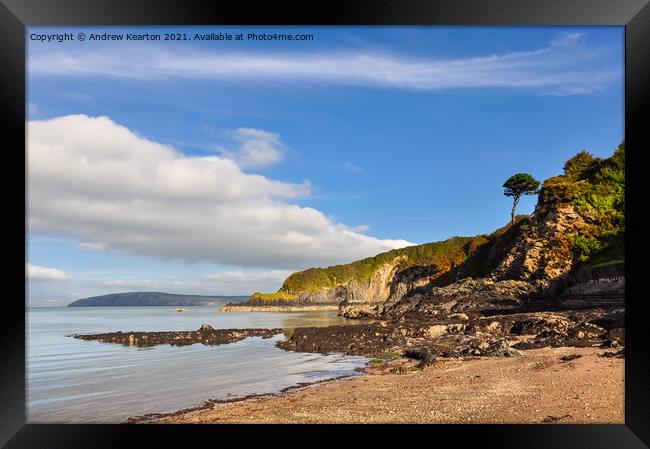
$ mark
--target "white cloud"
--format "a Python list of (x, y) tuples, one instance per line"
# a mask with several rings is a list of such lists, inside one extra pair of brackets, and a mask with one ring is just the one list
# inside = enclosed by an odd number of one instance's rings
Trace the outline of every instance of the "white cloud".
[(144, 138), (104, 117), (72, 115), (43, 121), (29, 121), (28, 127), (28, 223), (30, 231), (69, 236), (102, 248), (133, 254), (158, 257), (166, 260), (208, 261), (245, 267), (297, 268), (346, 262), (373, 255), (387, 250), (413, 244), (403, 240), (383, 240), (362, 234), (327, 217), (316, 209), (291, 204), (291, 200), (310, 194), (309, 182), (296, 184), (277, 181), (263, 176), (244, 173), (235, 162), (219, 156), (189, 157), (168, 146)]
[(578, 32), (565, 32), (557, 34), (551, 41), (550, 44), (553, 47), (564, 47), (573, 46), (577, 44), (584, 37), (584, 33)]
[(207, 276), (206, 278), (221, 283), (241, 282), (246, 283), (257, 283), (261, 281), (279, 282), (281, 284), (293, 272), (286, 270), (250, 271), (238, 270), (240, 271), (231, 271), (215, 273)]
[(99, 251), (107, 249), (105, 244), (98, 242), (80, 242), (78, 246), (80, 247), (78, 248), (90, 250)]
[(248, 128), (239, 128), (233, 132), (233, 137), (241, 146), (235, 151), (230, 151), (224, 148), (220, 148), (222, 155), (227, 158), (236, 161), (239, 167), (244, 168), (255, 168), (264, 167), (275, 163), (281, 160), (284, 146), (281, 142), (278, 135), (258, 129)]
[(120, 279), (99, 281), (93, 284), (95, 289), (109, 293), (131, 291), (161, 291), (169, 293), (216, 295), (249, 295), (256, 291), (277, 291), (282, 285), (284, 281), (293, 271), (287, 270), (235, 270), (215, 273), (201, 278), (168, 278), (146, 279)]
[(322, 52), (252, 53), (178, 49), (151, 44), (146, 47), (131, 47), (126, 53), (121, 46), (71, 50), (64, 47), (45, 51), (36, 47), (30, 52), (29, 73), (71, 76), (97, 76), (141, 79), (194, 78), (232, 81), (319, 82), (347, 85), (420, 90), (431, 90), (455, 88), (521, 88), (541, 90), (545, 93), (555, 90), (576, 94), (591, 93), (604, 89), (607, 84), (622, 77), (622, 65), (611, 59), (611, 48), (585, 45), (582, 33), (560, 33), (545, 47), (531, 50), (473, 57), (439, 59), (422, 56), (408, 56), (382, 51), (355, 50)]
[(355, 173), (357, 172), (361, 172), (362, 168), (350, 161), (345, 161), (343, 164), (343, 169), (347, 171)]
[(31, 279), (38, 280), (66, 280), (72, 278), (67, 273), (59, 269), (40, 266), (26, 263), (26, 276)]
[(356, 232), (363, 233), (367, 232), (369, 230), (369, 226), (367, 225), (360, 225), (350, 228), (352, 230)]

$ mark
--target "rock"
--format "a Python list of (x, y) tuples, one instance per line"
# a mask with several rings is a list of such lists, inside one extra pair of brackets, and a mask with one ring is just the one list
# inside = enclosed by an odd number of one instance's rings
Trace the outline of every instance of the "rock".
[(510, 333), (517, 335), (534, 335), (549, 330), (553, 330), (564, 334), (573, 324), (570, 319), (562, 315), (550, 313), (539, 314), (531, 315), (530, 318), (521, 320), (515, 323), (510, 329)]
[(336, 351), (351, 355), (361, 355), (380, 358), (385, 352), (396, 352), (394, 348), (405, 346), (408, 340), (409, 328), (400, 328), (394, 325), (384, 327), (377, 323), (368, 323), (370, 324), (340, 325), (321, 327), (303, 327), (295, 328), (292, 337), (277, 342), (276, 346), (282, 349), (302, 352), (327, 353)]
[(211, 326), (207, 324), (203, 323), (198, 330), (198, 332), (213, 332), (215, 329)]
[(498, 340), (488, 345), (490, 346), (484, 351), (485, 355), (504, 357), (519, 356), (525, 355), (523, 351), (510, 347), (506, 340)]
[(591, 323), (581, 323), (572, 328), (567, 331), (567, 335), (572, 338), (580, 340), (583, 339), (591, 339), (598, 338), (602, 336), (608, 332), (604, 329)]
[(573, 256), (563, 236), (576, 233), (588, 225), (583, 217), (577, 213), (574, 206), (569, 203), (545, 204), (541, 199), (533, 215), (528, 218), (526, 225), (526, 229), (522, 229), (511, 248), (492, 273), (491, 277), (496, 280), (513, 279), (525, 280), (538, 285), (546, 286), (553, 280), (569, 272), (573, 265)]
[(466, 329), (467, 325), (465, 324), (459, 323), (455, 323), (453, 324), (448, 324), (447, 327), (447, 332), (450, 333), (458, 333), (462, 332)]
[(622, 346), (620, 342), (618, 340), (614, 339), (607, 339), (602, 343), (601, 347), (606, 348), (618, 348)]
[(430, 365), (434, 363), (435, 359), (431, 351), (431, 349), (425, 346), (420, 348), (410, 350), (405, 352), (404, 355), (409, 358), (415, 359), (421, 361), (420, 365), (421, 367)]
[(621, 343), (621, 345), (625, 346), (625, 329), (623, 328), (613, 328), (608, 330), (608, 332), (604, 335), (604, 339), (617, 340)]
[(352, 305), (340, 305), (338, 315), (346, 318), (353, 319), (371, 319), (375, 317), (377, 309), (376, 310), (376, 305), (368, 304), (356, 304)]
[(478, 312), (483, 314), (497, 310), (518, 310), (521, 306), (520, 298), (531, 292), (532, 286), (526, 282), (508, 280), (496, 282), (490, 279), (465, 279), (443, 287), (431, 287), (427, 293), (420, 293), (405, 297), (391, 305), (386, 303), (380, 317), (384, 319), (396, 320), (402, 317), (416, 316), (427, 317), (433, 316), (448, 317), (461, 314), (469, 318), (469, 312)]
[[(430, 351), (431, 357), (494, 356), (502, 357), (519, 356), (523, 354), (522, 350), (546, 347), (584, 347), (601, 345), (607, 338), (611, 340), (624, 335), (621, 329), (612, 329), (607, 332), (602, 328), (589, 322), (597, 316), (602, 316), (603, 311), (580, 311), (534, 312), (509, 313), (487, 316), (469, 314), (463, 322), (451, 321), (448, 315), (438, 315), (414, 313), (406, 313), (397, 320), (383, 320), (361, 325), (343, 325), (318, 328), (299, 328), (286, 340), (277, 342), (278, 347), (288, 350), (325, 353), (337, 351), (352, 355), (362, 355), (375, 358), (386, 352), (399, 352), (410, 351), (411, 355), (424, 351)], [(414, 357), (427, 358), (426, 354)], [(521, 335), (528, 336), (524, 340)]]
[(427, 329), (427, 333), (428, 337), (432, 339), (448, 333), (448, 326), (443, 324), (439, 324), (441, 325), (435, 325), (431, 326)]
[(205, 345), (220, 345), (242, 340), (249, 337), (255, 336), (263, 338), (270, 338), (275, 335), (282, 333), (283, 329), (215, 329), (205, 323), (196, 331), (139, 332), (132, 332), (127, 334), (119, 332), (96, 334), (79, 334), (71, 335), (75, 338), (85, 340), (92, 340), (110, 343), (116, 343), (131, 346), (152, 346), (164, 344), (168, 344), (176, 346), (183, 346), (198, 343), (202, 343)]

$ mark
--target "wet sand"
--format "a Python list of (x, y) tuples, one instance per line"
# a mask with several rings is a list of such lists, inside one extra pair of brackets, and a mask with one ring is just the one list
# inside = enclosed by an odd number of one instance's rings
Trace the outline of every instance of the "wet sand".
[(618, 351), (613, 349), (560, 347), (529, 350), (521, 357), (450, 359), (417, 371), (404, 370), (402, 374), (391, 373), (390, 367), (399, 366), (400, 361), (391, 362), (384, 368), (370, 368), (371, 375), (335, 380), (273, 396), (217, 405), (213, 408), (191, 411), (149, 421), (156, 423), (624, 423), (624, 359), (612, 356)]

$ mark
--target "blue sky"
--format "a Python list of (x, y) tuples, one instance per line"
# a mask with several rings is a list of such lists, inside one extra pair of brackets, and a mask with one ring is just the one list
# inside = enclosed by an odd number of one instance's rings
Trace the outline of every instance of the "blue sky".
[[(104, 28), (73, 27), (64, 29), (30, 28), (28, 35), (28, 135), (29, 217), (28, 254), (31, 304), (61, 304), (80, 296), (134, 290), (157, 290), (189, 293), (242, 294), (279, 288), (285, 275), (295, 269), (345, 262), (403, 245), (489, 232), (507, 222), (512, 201), (502, 195), (502, 184), (512, 173), (527, 172), (541, 180), (560, 173), (564, 161), (583, 148), (598, 156), (608, 156), (623, 139), (623, 27), (286, 27)], [(31, 34), (66, 33), (186, 33), (191, 40), (195, 33), (313, 33), (314, 41), (146, 42), (40, 42), (29, 39)], [(530, 214), (536, 198), (523, 198), (518, 211)]]

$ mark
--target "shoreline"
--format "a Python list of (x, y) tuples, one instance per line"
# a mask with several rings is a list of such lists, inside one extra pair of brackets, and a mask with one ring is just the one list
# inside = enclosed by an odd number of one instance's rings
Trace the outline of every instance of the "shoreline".
[(301, 312), (324, 311), (339, 311), (339, 306), (333, 304), (315, 305), (293, 306), (274, 306), (276, 305), (263, 306), (237, 305), (227, 304), (218, 309), (219, 312)]
[(279, 392), (218, 401), (205, 401), (202, 406), (161, 414), (154, 413), (126, 419), (128, 423), (349, 423), (357, 422), (498, 423), (624, 423), (624, 360), (618, 350), (598, 348), (555, 347), (527, 350), (522, 357), (476, 357), (440, 359), (432, 366), (417, 370), (404, 359), (387, 361), (378, 366), (370, 364), (360, 370), (368, 375), (347, 376), (288, 387)]
[(327, 379), (323, 379), (312, 382), (303, 382), (283, 388), (276, 392), (251, 394), (239, 397), (228, 399), (206, 399), (201, 406), (189, 407), (171, 412), (150, 413), (142, 415), (131, 416), (121, 423), (126, 424), (141, 424), (154, 423), (160, 419), (168, 419), (206, 410), (211, 410), (218, 406), (267, 399), (271, 399), (281, 397), (295, 393), (308, 388), (345, 379), (358, 377), (369, 374), (364, 372), (365, 368), (360, 368), (356, 370), (364, 374), (352, 374), (339, 376)]

